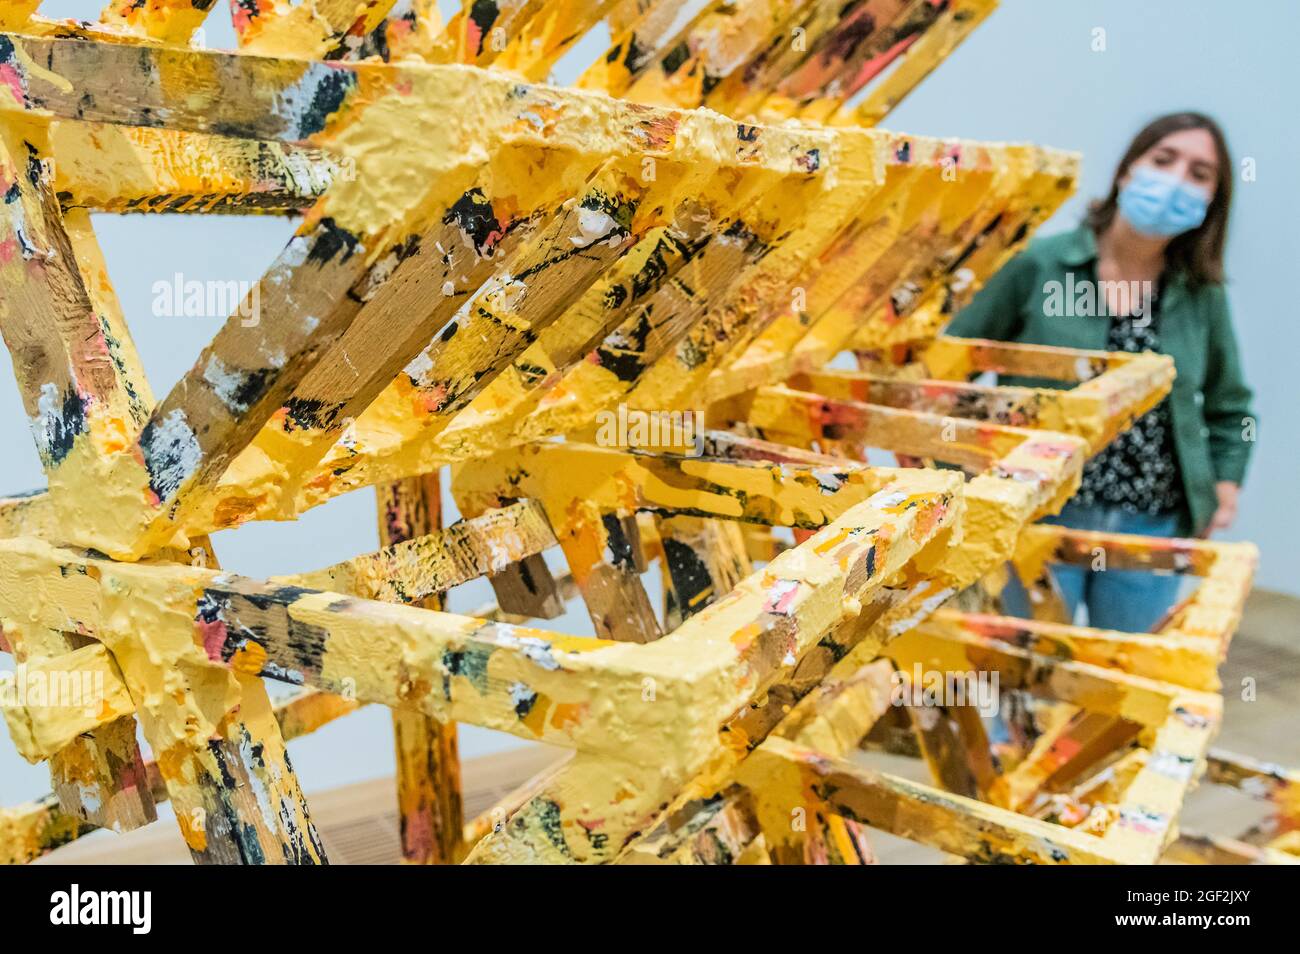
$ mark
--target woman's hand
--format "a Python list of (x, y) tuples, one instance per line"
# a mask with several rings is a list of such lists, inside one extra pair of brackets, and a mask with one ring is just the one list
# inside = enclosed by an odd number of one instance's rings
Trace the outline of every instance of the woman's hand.
[(1215, 532), (1229, 529), (1236, 519), (1238, 503), (1239, 486), (1235, 483), (1230, 481), (1219, 481), (1216, 485), (1216, 491), (1218, 506), (1208, 526), (1202, 535), (1207, 538)]

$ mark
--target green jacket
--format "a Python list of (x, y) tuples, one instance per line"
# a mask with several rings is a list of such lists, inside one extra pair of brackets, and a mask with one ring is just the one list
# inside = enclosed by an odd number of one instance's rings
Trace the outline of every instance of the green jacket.
[[(1192, 289), (1181, 274), (1167, 278), (1159, 303), (1158, 334), (1161, 351), (1174, 359), (1176, 375), (1170, 398), (1175, 448), (1190, 512), (1184, 516), (1184, 533), (1197, 533), (1207, 526), (1217, 506), (1216, 481), (1243, 482), (1257, 426), (1251, 407), (1252, 392), (1244, 382), (1224, 287), (1220, 283)], [(1067, 274), (1076, 269), (1073, 282), (1093, 281), (1097, 253), (1094, 235), (1087, 225), (1073, 231), (1032, 241), (1025, 251), (1005, 265), (945, 330), (948, 335), (1106, 351), (1110, 322), (1106, 316), (1060, 317), (1059, 295), (1049, 307), (1049, 295), (1067, 284)], [(1062, 382), (1033, 381), (1038, 386), (1068, 387)]]

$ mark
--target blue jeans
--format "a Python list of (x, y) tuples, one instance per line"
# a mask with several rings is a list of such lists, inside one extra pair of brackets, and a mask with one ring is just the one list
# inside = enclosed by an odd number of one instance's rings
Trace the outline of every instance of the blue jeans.
[[(1179, 596), (1182, 580), (1178, 575), (1140, 570), (1114, 570), (1094, 571), (1078, 565), (1051, 564), (1051, 570), (1060, 588), (1068, 614), (1077, 621), (1079, 605), (1086, 607), (1086, 625), (1097, 628), (1139, 633), (1151, 631)], [(1042, 522), (1083, 530), (1167, 537), (1177, 534), (1180, 520), (1177, 514), (1143, 515), (1133, 514), (1115, 507), (1096, 505), (1090, 506), (1069, 502), (1058, 517), (1045, 518)], [(1004, 609), (1008, 614), (1028, 618), (1032, 616), (1025, 591), (1013, 573), (1002, 597)]]

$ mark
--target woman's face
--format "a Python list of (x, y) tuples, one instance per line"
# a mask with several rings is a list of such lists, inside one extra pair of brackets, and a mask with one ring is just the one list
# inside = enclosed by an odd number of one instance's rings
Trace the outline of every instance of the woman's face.
[(1208, 131), (1203, 129), (1189, 129), (1168, 134), (1135, 160), (1120, 180), (1121, 188), (1128, 183), (1134, 167), (1147, 166), (1180, 178), (1187, 184), (1202, 191), (1208, 201), (1212, 201), (1217, 188), (1219, 165), (1214, 139)]

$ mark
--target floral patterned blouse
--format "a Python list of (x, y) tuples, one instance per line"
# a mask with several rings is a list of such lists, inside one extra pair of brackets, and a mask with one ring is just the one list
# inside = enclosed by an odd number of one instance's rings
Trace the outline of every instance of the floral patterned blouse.
[[(1085, 464), (1080, 490), (1074, 499), (1082, 504), (1118, 507), (1130, 513), (1154, 515), (1180, 511), (1186, 503), (1173, 440), (1173, 427), (1169, 401), (1167, 397)], [(1116, 316), (1111, 319), (1107, 350), (1131, 352), (1159, 351), (1159, 292), (1153, 298), (1149, 316)]]

